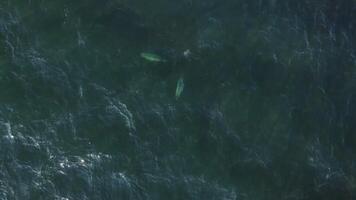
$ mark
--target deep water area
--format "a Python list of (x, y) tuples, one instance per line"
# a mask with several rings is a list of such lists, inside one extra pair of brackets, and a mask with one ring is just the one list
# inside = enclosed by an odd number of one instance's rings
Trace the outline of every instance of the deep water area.
[(356, 198), (356, 0), (151, 0), (0, 0), (0, 200), (352, 200)]

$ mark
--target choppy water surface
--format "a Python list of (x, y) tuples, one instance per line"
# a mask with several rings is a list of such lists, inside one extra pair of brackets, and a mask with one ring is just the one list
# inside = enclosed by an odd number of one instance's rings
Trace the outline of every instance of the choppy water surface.
[(272, 199), (299, 200), (354, 199), (356, 190), (355, 169), (356, 137), (356, 55), (355, 51), (356, 1), (306, 0), (254, 0), (185, 0), (181, 1), (103, 0), (50, 1), (34, 0), (2, 0), (0, 7), (0, 199), (56, 199), (61, 200), (94, 199), (151, 200), (268, 200)]

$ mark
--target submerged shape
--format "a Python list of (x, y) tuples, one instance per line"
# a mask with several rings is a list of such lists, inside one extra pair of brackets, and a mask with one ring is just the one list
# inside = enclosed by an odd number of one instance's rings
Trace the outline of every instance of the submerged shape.
[(141, 57), (149, 61), (154, 62), (165, 62), (165, 60), (158, 55), (156, 54), (144, 52), (140, 54)]
[(184, 87), (184, 82), (183, 77), (180, 77), (178, 81), (177, 80), (176, 93), (175, 92), (176, 99), (178, 99), (183, 91)]

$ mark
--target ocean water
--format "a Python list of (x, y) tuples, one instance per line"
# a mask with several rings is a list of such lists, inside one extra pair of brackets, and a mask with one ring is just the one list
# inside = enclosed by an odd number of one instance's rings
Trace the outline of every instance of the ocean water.
[(32, 0), (1, 0), (0, 8), (0, 199), (11, 200), (229, 200), (356, 200), (356, 125), (356, 0), (189, 0), (175, 1), (153, 0), (60, 0), (54, 1)]

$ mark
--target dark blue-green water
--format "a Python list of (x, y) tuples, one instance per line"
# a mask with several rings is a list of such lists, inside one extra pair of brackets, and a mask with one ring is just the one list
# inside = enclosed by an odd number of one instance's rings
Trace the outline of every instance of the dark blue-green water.
[(149, 1), (137, 0), (1, 0), (0, 5), (0, 200), (210, 200), (356, 200), (356, 45), (356, 0), (184, 0), (180, 1), (158, 0)]

